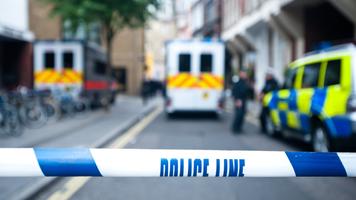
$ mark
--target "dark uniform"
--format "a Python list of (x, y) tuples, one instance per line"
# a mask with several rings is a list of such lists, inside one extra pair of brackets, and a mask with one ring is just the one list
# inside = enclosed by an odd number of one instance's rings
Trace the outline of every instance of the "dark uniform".
[(150, 94), (150, 90), (151, 90), (149, 82), (145, 80), (145, 81), (142, 82), (141, 94), (144, 106), (145, 105), (146, 105), (147, 102)]
[[(278, 82), (273, 78), (272, 78), (268, 80), (267, 79), (264, 86), (262, 90), (262, 94), (264, 95), (272, 91), (277, 90), (278, 90), (279, 86), (278, 87)], [(263, 106), (260, 114), (260, 118), (261, 130), (262, 132), (266, 132), (266, 117), (268, 114), (268, 108), (264, 107)]]
[[(241, 132), (241, 131), (243, 124), (244, 118), (246, 111), (246, 106), (248, 95), (249, 90), (250, 92), (250, 88), (246, 79), (240, 79), (238, 82), (233, 85), (232, 95), (234, 99), (235, 114), (233, 123), (232, 127), (232, 131), (235, 133)], [(241, 105), (237, 106), (236, 103), (238, 101), (242, 102), (241, 103)]]

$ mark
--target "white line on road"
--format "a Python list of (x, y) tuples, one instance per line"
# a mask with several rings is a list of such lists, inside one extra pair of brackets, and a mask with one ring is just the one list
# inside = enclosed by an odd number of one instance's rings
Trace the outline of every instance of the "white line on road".
[[(122, 148), (124, 147), (137, 136), (141, 133), (143, 129), (149, 125), (163, 110), (164, 109), (160, 106), (160, 107), (156, 108), (153, 112), (143, 119), (138, 123), (131, 128), (126, 132), (116, 139), (112, 144), (107, 147), (109, 148)], [(51, 195), (48, 199), (49, 200), (68, 200), (87, 183), (91, 178), (92, 177), (74, 177), (76, 178), (72, 178), (67, 182), (66, 182), (62, 188)], [(117, 130), (117, 128), (114, 129)]]

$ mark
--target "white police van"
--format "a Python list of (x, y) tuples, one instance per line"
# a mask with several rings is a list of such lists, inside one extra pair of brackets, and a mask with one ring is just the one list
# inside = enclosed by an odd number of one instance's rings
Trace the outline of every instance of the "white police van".
[(204, 111), (215, 112), (219, 114), (222, 112), (223, 104), (222, 100), (224, 84), (224, 45), (221, 41), (207, 40), (174, 40), (166, 43), (166, 111), (168, 116), (177, 111)]

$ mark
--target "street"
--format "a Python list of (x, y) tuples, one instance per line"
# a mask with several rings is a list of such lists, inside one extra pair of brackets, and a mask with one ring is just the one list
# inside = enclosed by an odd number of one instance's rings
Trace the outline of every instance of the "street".
[(0, 200), (23, 200), (152, 199), (262, 199), (315, 200), (356, 199), (356, 0), (146, 0), (124, 1), (82, 0), (13, 0), (0, 3)]
[[(84, 199), (210, 199), (316, 199), (352, 199), (356, 193), (354, 189), (356, 185), (356, 181), (351, 178), (88, 178), (64, 178), (47, 188), (32, 198), (39, 199)], [(230, 123), (232, 116), (228, 111), (219, 121), (215, 117), (198, 114), (183, 114), (176, 116), (172, 119), (167, 119), (164, 113), (157, 110), (149, 115), (139, 123), (122, 135), (138, 135), (134, 137), (126, 137), (126, 142), (119, 138), (115, 142), (117, 147), (148, 149), (204, 149), (227, 150), (269, 150), (292, 151), (309, 151), (310, 147), (304, 143), (289, 139), (274, 139), (259, 133), (259, 129), (249, 117), (242, 134), (234, 135), (230, 132)], [(79, 138), (71, 140), (79, 142)], [(115, 147), (115, 143), (107, 147)], [(114, 124), (116, 119), (112, 119)]]

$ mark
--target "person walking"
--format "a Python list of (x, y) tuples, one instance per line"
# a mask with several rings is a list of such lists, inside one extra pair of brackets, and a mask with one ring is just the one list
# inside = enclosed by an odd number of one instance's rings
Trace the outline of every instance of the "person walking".
[(279, 86), (277, 80), (274, 78), (273, 73), (271, 70), (268, 70), (266, 76), (264, 86), (259, 96), (260, 102), (262, 105), (262, 107), (260, 115), (260, 119), (261, 131), (264, 133), (266, 133), (266, 121), (268, 113), (268, 108), (263, 106), (263, 99), (266, 94), (275, 90), (279, 90)]
[(150, 93), (151, 88), (150, 87), (149, 81), (145, 80), (143, 80), (141, 88), (141, 94), (143, 105), (146, 105), (148, 101)]
[(245, 71), (241, 70), (239, 74), (239, 80), (233, 84), (232, 95), (234, 102), (235, 113), (233, 122), (232, 127), (233, 134), (234, 133), (240, 133), (242, 130), (247, 104), (246, 106), (248, 96), (249, 88), (250, 90), (249, 85), (247, 79), (247, 74)]

